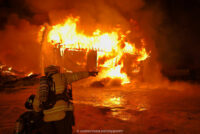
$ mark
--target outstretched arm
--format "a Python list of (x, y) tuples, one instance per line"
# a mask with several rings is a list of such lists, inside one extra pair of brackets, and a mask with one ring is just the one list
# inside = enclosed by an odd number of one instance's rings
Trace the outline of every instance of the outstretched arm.
[(96, 76), (97, 74), (97, 72), (76, 72), (72, 73), (65, 73), (63, 74), (65, 78), (65, 80), (69, 83), (71, 83), (79, 80), (82, 79), (86, 78), (90, 76)]

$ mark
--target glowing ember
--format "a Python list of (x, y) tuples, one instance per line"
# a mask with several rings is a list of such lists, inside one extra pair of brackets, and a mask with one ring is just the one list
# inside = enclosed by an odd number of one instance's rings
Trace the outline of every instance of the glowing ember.
[[(65, 49), (72, 50), (76, 50), (83, 49), (87, 52), (90, 50), (97, 50), (97, 56), (99, 76), (97, 77), (101, 79), (109, 77), (110, 78), (118, 78), (122, 80), (121, 84), (130, 83), (130, 79), (127, 74), (124, 70), (124, 61), (123, 56), (127, 54), (137, 57), (134, 62), (130, 63), (130, 65), (135, 64), (139, 64), (139, 62), (144, 60), (149, 57), (144, 47), (140, 50), (136, 48), (134, 43), (129, 42), (127, 38), (126, 37), (131, 31), (129, 30), (125, 32), (125, 34), (118, 29), (114, 28), (112, 32), (102, 32), (102, 30), (98, 29), (95, 30), (91, 36), (83, 34), (83, 32), (77, 32), (77, 22), (79, 21), (79, 17), (73, 18), (75, 17), (69, 17), (65, 22), (64, 24), (58, 24), (53, 26), (49, 26), (48, 29), (47, 39), (47, 43), (52, 45), (55, 47), (60, 49), (60, 52), (63, 57)], [(44, 31), (45, 31), (43, 26), (40, 32), (40, 34)], [(103, 59), (105, 59), (104, 62), (98, 62)], [(144, 44), (144, 40), (141, 40), (141, 43)], [(132, 70), (132, 72), (137, 72), (133, 70)]]
[(6, 65), (0, 65), (0, 69), (2, 70)]
[(102, 103), (103, 106), (108, 107), (114, 107), (112, 108), (117, 107), (121, 107), (122, 106), (124, 102), (122, 101), (124, 101), (123, 98), (114, 96), (113, 97), (109, 98), (111, 97), (107, 98), (104, 98), (103, 102)]
[(114, 97), (110, 99), (110, 102), (112, 102), (112, 104), (120, 105), (121, 103), (121, 98), (119, 97)]
[(27, 74), (27, 76), (31, 76), (33, 73), (34, 72), (29, 72), (31, 73)]
[(0, 72), (4, 74), (11, 75), (17, 75), (13, 72), (12, 71), (12, 67), (10, 67), (6, 65), (2, 64), (1, 66), (0, 64)]
[(8, 70), (11, 71), (12, 69), (12, 67), (9, 67)]

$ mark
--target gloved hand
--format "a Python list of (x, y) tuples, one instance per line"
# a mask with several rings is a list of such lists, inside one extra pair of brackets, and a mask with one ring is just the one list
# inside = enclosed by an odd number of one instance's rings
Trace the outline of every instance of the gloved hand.
[(94, 76), (98, 75), (98, 72), (92, 71), (93, 72), (89, 72), (89, 76)]

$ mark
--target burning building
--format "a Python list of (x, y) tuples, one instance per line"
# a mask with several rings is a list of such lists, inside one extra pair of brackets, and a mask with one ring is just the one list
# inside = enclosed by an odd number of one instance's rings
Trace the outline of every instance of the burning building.
[[(80, 18), (76, 17), (67, 17), (64, 23), (51, 26), (42, 27), (40, 35), (42, 36), (41, 47), (41, 60), (42, 68), (47, 65), (54, 64), (61, 66), (66, 70), (71, 71), (78, 71), (78, 66), (87, 66), (91, 66), (91, 62), (95, 66), (88, 68), (89, 70), (93, 69), (93, 71), (98, 70), (99, 72), (99, 79), (107, 78), (111, 78), (113, 79), (117, 78), (121, 80), (122, 84), (129, 83), (131, 82), (131, 75), (140, 72), (140, 66), (142, 61), (146, 60), (149, 56), (149, 52), (146, 51), (145, 46), (145, 42), (143, 38), (141, 38), (140, 43), (141, 44), (140, 48), (136, 48), (136, 44), (129, 41), (131, 40), (126, 37), (132, 32), (130, 31), (123, 31), (120, 27), (116, 28), (111, 28), (109, 32), (103, 32), (99, 29), (97, 29), (90, 35), (84, 34), (84, 31), (80, 32), (77, 31), (77, 24)], [(79, 60), (83, 59), (92, 60), (86, 62)], [(129, 64), (125, 63), (128, 59)], [(97, 65), (94, 64), (97, 59)], [(91, 51), (95, 51), (92, 55)]]
[[(68, 0), (0, 0), (0, 36), (1, 40), (0, 45), (0, 89), (1, 93), (0, 102), (0, 133), (11, 133), (15, 120), (24, 110), (22, 107), (25, 100), (30, 94), (35, 93), (38, 86), (38, 76), (43, 74), (43, 68), (52, 64), (61, 66), (61, 72), (94, 71), (100, 72), (96, 78), (91, 78), (78, 82), (73, 85), (74, 104), (76, 108), (75, 113), (77, 123), (74, 129), (77, 133), (90, 132), (111, 132), (128, 133), (126, 134), (139, 133), (199, 133), (200, 116), (199, 111), (200, 98), (199, 93), (199, 71), (200, 67), (199, 56), (199, 4), (198, 0), (185, 1), (186, 0), (154, 0), (150, 1), (144, 0), (83, 0), (78, 0), (74, 1)], [(7, 119), (7, 117), (12, 117), (12, 119)]]

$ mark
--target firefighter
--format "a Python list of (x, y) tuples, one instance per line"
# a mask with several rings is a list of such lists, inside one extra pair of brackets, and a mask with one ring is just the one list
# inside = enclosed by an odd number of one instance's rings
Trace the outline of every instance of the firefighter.
[(90, 76), (95, 76), (99, 73), (95, 72), (86, 72), (64, 73), (60, 73), (60, 67), (52, 65), (50, 65), (44, 69), (45, 75), (45, 76), (41, 78), (40, 83), (40, 88), (38, 94), (36, 97), (37, 101), (34, 101), (34, 109), (37, 111), (42, 110), (44, 115), (43, 119), (45, 123), (44, 127), (42, 129), (43, 133), (46, 134), (46, 133), (51, 134), (72, 134), (72, 125), (74, 125), (73, 105), (71, 101), (72, 100), (72, 96), (71, 92), (69, 88), (72, 82), (78, 81), (78, 80), (86, 78)]
[(16, 124), (15, 130), (15, 134), (40, 134), (40, 127), (42, 126), (43, 120), (42, 122), (43, 116), (42, 112), (37, 112), (33, 110), (33, 103), (35, 96), (36, 95), (30, 95), (30, 96), (25, 103), (25, 108), (28, 110), (24, 113), (17, 119)]

